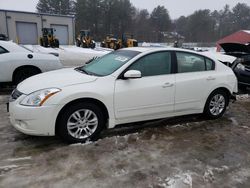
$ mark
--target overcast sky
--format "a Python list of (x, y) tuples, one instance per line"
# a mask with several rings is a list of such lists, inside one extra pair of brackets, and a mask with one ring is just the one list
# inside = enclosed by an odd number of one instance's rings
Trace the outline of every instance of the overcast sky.
[[(182, 15), (186, 16), (194, 12), (195, 10), (200, 9), (220, 10), (221, 9), (226, 5), (224, 4), (228, 4), (232, 7), (234, 6), (239, 2), (248, 4), (250, 7), (250, 0), (131, 0), (132, 3), (137, 7), (141, 9), (144, 8), (149, 9), (147, 10), (152, 11), (154, 7), (155, 7), (159, 5), (164, 5), (168, 10), (170, 14), (171, 18), (177, 18)], [(39, 0), (0, 0), (0, 9), (2, 9), (28, 11), (34, 12), (36, 10), (35, 8), (38, 1)]]

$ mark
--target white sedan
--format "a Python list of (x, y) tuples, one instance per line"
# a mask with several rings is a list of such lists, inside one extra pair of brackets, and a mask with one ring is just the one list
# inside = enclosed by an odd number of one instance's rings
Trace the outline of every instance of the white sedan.
[(49, 54), (33, 53), (33, 52), (18, 45), (17, 44), (10, 41), (0, 41), (0, 83), (7, 82), (11, 82), (15, 84), (17, 84), (29, 77), (40, 73), (49, 71), (59, 69), (63, 67), (59, 60), (55, 55)]
[(12, 93), (9, 105), (10, 116), (11, 122), (16, 129), (26, 134), (33, 135), (44, 135), (48, 136), (59, 135), (62, 139), (71, 143), (78, 142), (83, 142), (89, 139), (94, 139), (104, 128), (112, 128), (119, 124), (121, 124), (183, 115), (204, 113), (208, 117), (213, 119), (221, 117), (225, 111), (233, 94), (237, 92), (237, 80), (234, 74), (230, 68), (210, 57), (191, 51), (172, 48), (129, 48), (116, 51), (94, 60), (90, 63), (82, 67), (63, 69), (42, 74), (32, 77), (19, 84), (16, 90)]

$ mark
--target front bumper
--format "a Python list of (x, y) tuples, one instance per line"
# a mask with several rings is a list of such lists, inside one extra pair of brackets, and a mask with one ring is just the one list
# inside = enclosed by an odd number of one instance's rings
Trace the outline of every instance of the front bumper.
[(10, 121), (11, 123), (16, 129), (25, 134), (31, 135), (42, 136), (54, 136), (55, 134), (55, 129), (56, 119), (59, 112), (61, 108), (57, 105), (48, 106), (34, 107), (24, 106), (19, 104), (20, 98), (19, 100), (11, 102), (9, 104)]

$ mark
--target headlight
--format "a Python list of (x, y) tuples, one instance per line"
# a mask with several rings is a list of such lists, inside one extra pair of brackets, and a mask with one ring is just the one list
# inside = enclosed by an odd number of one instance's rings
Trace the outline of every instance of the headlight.
[(245, 71), (245, 66), (243, 64), (239, 63), (237, 66), (237, 68), (243, 71)]
[(34, 92), (28, 95), (22, 100), (20, 104), (26, 106), (42, 106), (48, 98), (49, 98), (53, 95), (61, 91), (60, 89), (56, 88), (48, 88), (50, 89), (45, 89)]

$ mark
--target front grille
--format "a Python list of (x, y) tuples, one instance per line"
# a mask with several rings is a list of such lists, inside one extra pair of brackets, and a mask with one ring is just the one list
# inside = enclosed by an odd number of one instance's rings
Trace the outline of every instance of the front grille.
[(23, 93), (22, 93), (16, 89), (14, 90), (13, 91), (10, 97), (10, 101), (14, 101), (18, 99)]

